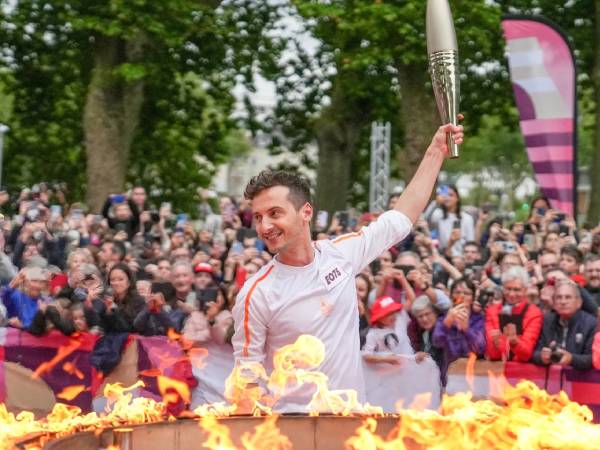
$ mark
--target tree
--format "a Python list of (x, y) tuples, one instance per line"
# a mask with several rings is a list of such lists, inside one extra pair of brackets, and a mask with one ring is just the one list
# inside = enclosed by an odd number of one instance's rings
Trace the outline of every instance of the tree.
[[(399, 172), (406, 179), (410, 178), (438, 123), (437, 115), (427, 72), (425, 41), (425, 2), (340, 0), (324, 3), (307, 0), (295, 0), (294, 4), (312, 34), (321, 44), (314, 59), (300, 52), (296, 59), (288, 63), (285, 80), (278, 83), (281, 101), (276, 113), (276, 120), (292, 149), (302, 148), (314, 136), (319, 147), (317, 205), (331, 211), (346, 207), (348, 189), (359, 178), (368, 175), (368, 167), (357, 168), (357, 163), (366, 161), (364, 153), (358, 150), (368, 143), (368, 123), (375, 119), (391, 121), (395, 125), (394, 144), (397, 149)], [(507, 97), (494, 94), (509, 91), (508, 74), (503, 58), (499, 9), (482, 0), (453, 1), (463, 67), (463, 109), (467, 115), (471, 132), (477, 129), (480, 116), (485, 112), (505, 111), (508, 107)], [(300, 95), (305, 101), (297, 101)]]
[[(217, 0), (135, 1), (109, 1), (20, 0), (16, 3), (4, 1), (0, 15), (0, 34), (4, 63), (11, 71), (6, 81), (15, 99), (10, 147), (11, 182), (22, 183), (30, 179), (68, 179), (70, 186), (77, 190), (87, 182), (87, 202), (97, 211), (107, 194), (124, 190), (132, 154), (136, 158), (135, 173), (141, 173), (145, 164), (152, 168), (153, 180), (146, 179), (150, 187), (164, 175), (177, 173), (171, 180), (174, 190), (189, 191), (190, 185), (206, 184), (213, 170), (210, 166), (226, 157), (223, 141), (236, 124), (231, 119), (234, 101), (231, 91), (237, 82), (250, 83), (257, 70), (272, 70), (280, 47), (268, 32), (278, 18), (277, 4), (251, 0), (233, 0), (223, 3)], [(194, 155), (203, 155), (208, 164), (199, 172), (197, 164), (187, 164)], [(182, 158), (163, 157), (173, 153)]]

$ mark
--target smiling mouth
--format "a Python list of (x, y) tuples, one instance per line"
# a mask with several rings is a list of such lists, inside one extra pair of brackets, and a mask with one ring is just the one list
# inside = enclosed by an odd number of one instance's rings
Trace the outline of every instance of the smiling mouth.
[(280, 231), (276, 232), (269, 233), (268, 235), (263, 235), (263, 239), (268, 243), (273, 241), (279, 237), (284, 233)]

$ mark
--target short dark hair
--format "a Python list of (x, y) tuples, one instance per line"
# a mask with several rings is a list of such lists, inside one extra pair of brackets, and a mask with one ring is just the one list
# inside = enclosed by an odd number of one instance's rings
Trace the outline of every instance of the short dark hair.
[(306, 179), (298, 175), (284, 171), (278, 171), (264, 170), (251, 179), (245, 188), (244, 197), (249, 200), (254, 199), (258, 194), (267, 189), (277, 186), (284, 186), (289, 188), (289, 199), (298, 211), (305, 203), (312, 203), (309, 184)]
[(164, 296), (165, 302), (169, 303), (173, 303), (176, 299), (176, 290), (172, 283), (160, 281), (160, 282), (155, 281), (151, 284), (151, 288), (150, 293), (159, 293)]
[(463, 249), (468, 246), (472, 246), (477, 248), (478, 251), (481, 251), (481, 247), (479, 243), (475, 241), (468, 241), (463, 245)]
[(583, 255), (582, 253), (576, 246), (572, 245), (567, 245), (561, 249), (561, 256), (564, 255), (570, 256), (574, 258), (575, 259), (577, 263), (581, 264), (583, 260)]

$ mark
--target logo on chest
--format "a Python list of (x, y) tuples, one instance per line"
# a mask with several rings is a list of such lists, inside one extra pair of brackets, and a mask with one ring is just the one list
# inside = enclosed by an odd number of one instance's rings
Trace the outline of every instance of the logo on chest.
[(333, 266), (326, 269), (323, 273), (322, 279), (327, 290), (331, 290), (332, 289), (345, 279), (347, 278), (347, 274), (341, 267), (337, 266)]

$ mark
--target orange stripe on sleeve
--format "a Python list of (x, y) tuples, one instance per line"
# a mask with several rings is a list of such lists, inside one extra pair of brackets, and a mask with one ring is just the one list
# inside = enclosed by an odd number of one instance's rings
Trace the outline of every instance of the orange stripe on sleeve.
[(336, 244), (348, 239), (358, 237), (362, 235), (363, 233), (363, 231), (361, 229), (360, 231), (344, 235), (337, 238), (332, 241), (333, 244)]
[(259, 282), (263, 281), (266, 277), (270, 274), (274, 267), (273, 264), (263, 275), (256, 280), (249, 290), (245, 298), (244, 315), (244, 324), (245, 342), (243, 348), (243, 356), (246, 357), (248, 356), (248, 351), (250, 343), (249, 317), (249, 311), (250, 301), (252, 294)]

